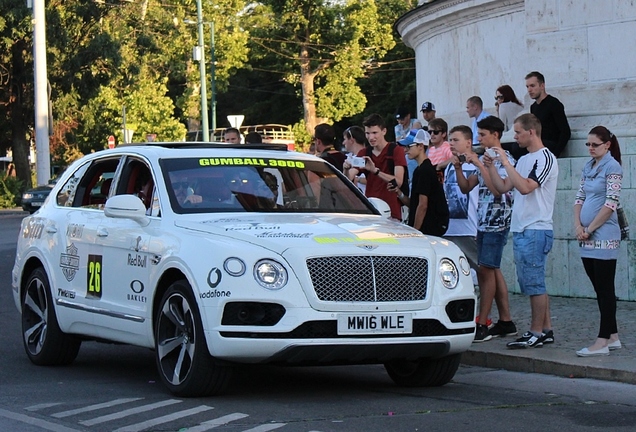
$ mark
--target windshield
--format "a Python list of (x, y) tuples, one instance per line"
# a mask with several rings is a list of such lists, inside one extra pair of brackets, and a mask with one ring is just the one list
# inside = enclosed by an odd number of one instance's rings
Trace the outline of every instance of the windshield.
[(365, 200), (359, 190), (349, 182), (343, 176), (321, 161), (307, 161), (266, 158), (184, 158), (160, 160), (172, 207), (176, 213), (239, 212), (332, 213), (377, 214), (376, 210)]

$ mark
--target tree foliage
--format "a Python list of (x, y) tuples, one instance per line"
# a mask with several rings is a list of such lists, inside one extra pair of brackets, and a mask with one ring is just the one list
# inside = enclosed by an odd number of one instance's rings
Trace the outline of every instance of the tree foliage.
[(250, 11), (250, 16), (255, 17), (255, 24), (252, 29), (252, 50), (284, 74), (285, 81), (300, 87), (305, 124), (309, 132), (320, 121), (337, 120), (360, 112), (367, 103), (357, 83), (369, 69), (374, 68), (374, 62), (394, 46), (390, 24), (380, 21), (375, 0), (346, 0), (337, 2), (325, 0), (264, 0)]

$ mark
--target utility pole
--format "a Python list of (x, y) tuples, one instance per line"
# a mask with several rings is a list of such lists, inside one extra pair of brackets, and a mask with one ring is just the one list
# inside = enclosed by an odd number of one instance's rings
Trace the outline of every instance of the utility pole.
[(34, 43), (33, 47), (34, 63), (34, 67), (35, 113), (35, 122), (36, 160), (36, 177), (37, 185), (44, 185), (48, 183), (51, 175), (50, 159), (48, 113), (49, 104), (48, 100), (47, 77), (46, 47), (45, 26), (45, 4), (44, 0), (33, 0)]
[(215, 25), (213, 21), (209, 22), (211, 33), (211, 98), (211, 126), (213, 132), (216, 128), (216, 101), (215, 78)]
[(200, 91), (201, 105), (201, 115), (202, 133), (203, 137), (202, 141), (209, 142), (210, 138), (210, 131), (208, 125), (208, 110), (207, 103), (206, 80), (206, 72), (205, 63), (204, 46), (203, 25), (202, 0), (197, 0), (197, 14), (198, 36), (198, 45), (200, 53), (199, 63), (201, 92)]

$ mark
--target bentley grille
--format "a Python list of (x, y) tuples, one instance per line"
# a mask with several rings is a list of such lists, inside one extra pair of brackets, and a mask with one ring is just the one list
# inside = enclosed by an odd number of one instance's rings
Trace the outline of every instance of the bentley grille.
[(388, 302), (417, 301), (424, 300), (427, 292), (428, 268), (428, 261), (424, 258), (396, 256), (333, 256), (307, 259), (307, 264), (311, 279), (317, 296), (321, 301), (334, 302)]

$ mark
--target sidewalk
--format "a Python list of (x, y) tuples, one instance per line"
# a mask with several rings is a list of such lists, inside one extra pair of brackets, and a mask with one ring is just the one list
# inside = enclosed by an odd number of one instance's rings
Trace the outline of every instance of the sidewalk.
[[(610, 352), (609, 356), (590, 357), (584, 358), (576, 356), (575, 351), (592, 344), (598, 335), (599, 315), (596, 299), (550, 297), (550, 307), (556, 343), (538, 348), (516, 349), (507, 349), (506, 343), (517, 338), (530, 327), (530, 306), (528, 297), (516, 294), (510, 294), (510, 306), (513, 319), (519, 332), (519, 336), (492, 339), (481, 343), (473, 343), (469, 351), (462, 355), (462, 364), (515, 371), (548, 374), (574, 378), (591, 378), (636, 384), (636, 302), (619, 301), (617, 307), (617, 317), (620, 339), (624, 348)], [(493, 302), (493, 322), (497, 321), (496, 308)]]
[(17, 208), (5, 209), (0, 209), (0, 217), (5, 216), (15, 216), (17, 215), (26, 216), (29, 214), (26, 210), (25, 212), (21, 207), (15, 207)]

